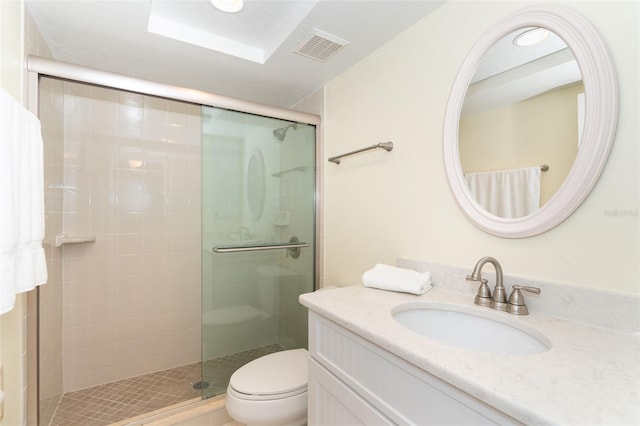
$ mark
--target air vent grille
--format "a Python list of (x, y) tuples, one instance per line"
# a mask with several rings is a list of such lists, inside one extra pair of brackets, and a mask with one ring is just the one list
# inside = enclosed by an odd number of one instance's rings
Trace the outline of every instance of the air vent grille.
[(302, 42), (300, 46), (294, 52), (308, 58), (321, 62), (325, 62), (333, 56), (348, 44), (348, 42), (337, 37), (314, 28), (314, 32)]

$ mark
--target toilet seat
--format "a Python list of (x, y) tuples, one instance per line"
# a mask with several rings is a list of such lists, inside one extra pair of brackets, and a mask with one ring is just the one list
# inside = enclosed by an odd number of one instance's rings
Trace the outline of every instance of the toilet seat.
[(239, 392), (230, 385), (227, 390), (227, 395), (231, 395), (239, 399), (250, 401), (272, 401), (290, 398), (294, 397), (301, 394), (305, 394), (307, 391), (307, 387), (305, 386), (302, 388), (292, 392), (285, 393), (279, 394), (263, 395), (247, 394)]
[(308, 361), (308, 353), (306, 349), (296, 349), (273, 353), (254, 360), (234, 372), (230, 379), (228, 391), (236, 397), (248, 400), (273, 400), (293, 397), (307, 391), (308, 373), (307, 369)]

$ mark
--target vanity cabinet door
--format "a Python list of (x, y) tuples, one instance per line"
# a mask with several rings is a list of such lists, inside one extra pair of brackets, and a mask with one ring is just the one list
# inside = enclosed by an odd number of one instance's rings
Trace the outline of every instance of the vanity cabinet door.
[(393, 425), (393, 423), (342, 382), (311, 358), (309, 365), (308, 400), (308, 426), (364, 425)]

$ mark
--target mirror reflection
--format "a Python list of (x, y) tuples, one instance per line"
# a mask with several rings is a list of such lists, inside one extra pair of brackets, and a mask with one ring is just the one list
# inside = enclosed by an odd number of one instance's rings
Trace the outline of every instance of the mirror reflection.
[(266, 186), (265, 177), (265, 167), (264, 158), (261, 150), (256, 148), (250, 159), (247, 171), (247, 196), (249, 209), (252, 220), (256, 221), (259, 220), (262, 215), (264, 206)]
[(468, 188), (478, 203), (491, 214), (505, 218), (515, 218), (529, 215), (545, 204), (563, 183), (569, 172), (577, 155), (582, 129), (584, 105), (584, 88), (580, 70), (573, 54), (561, 38), (549, 30), (535, 27), (519, 29), (504, 36), (487, 51), (474, 74), (466, 94), (459, 122), (459, 155)]

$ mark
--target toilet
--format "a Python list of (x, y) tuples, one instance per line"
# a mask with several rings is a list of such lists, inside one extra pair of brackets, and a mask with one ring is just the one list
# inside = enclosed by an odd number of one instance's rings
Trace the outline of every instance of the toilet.
[(252, 426), (293, 426), (304, 425), (307, 420), (307, 413), (308, 353), (306, 349), (296, 349), (278, 352), (267, 355), (252, 361), (235, 371), (231, 377), (227, 390), (226, 401), (226, 408), (228, 413), (235, 421)]

